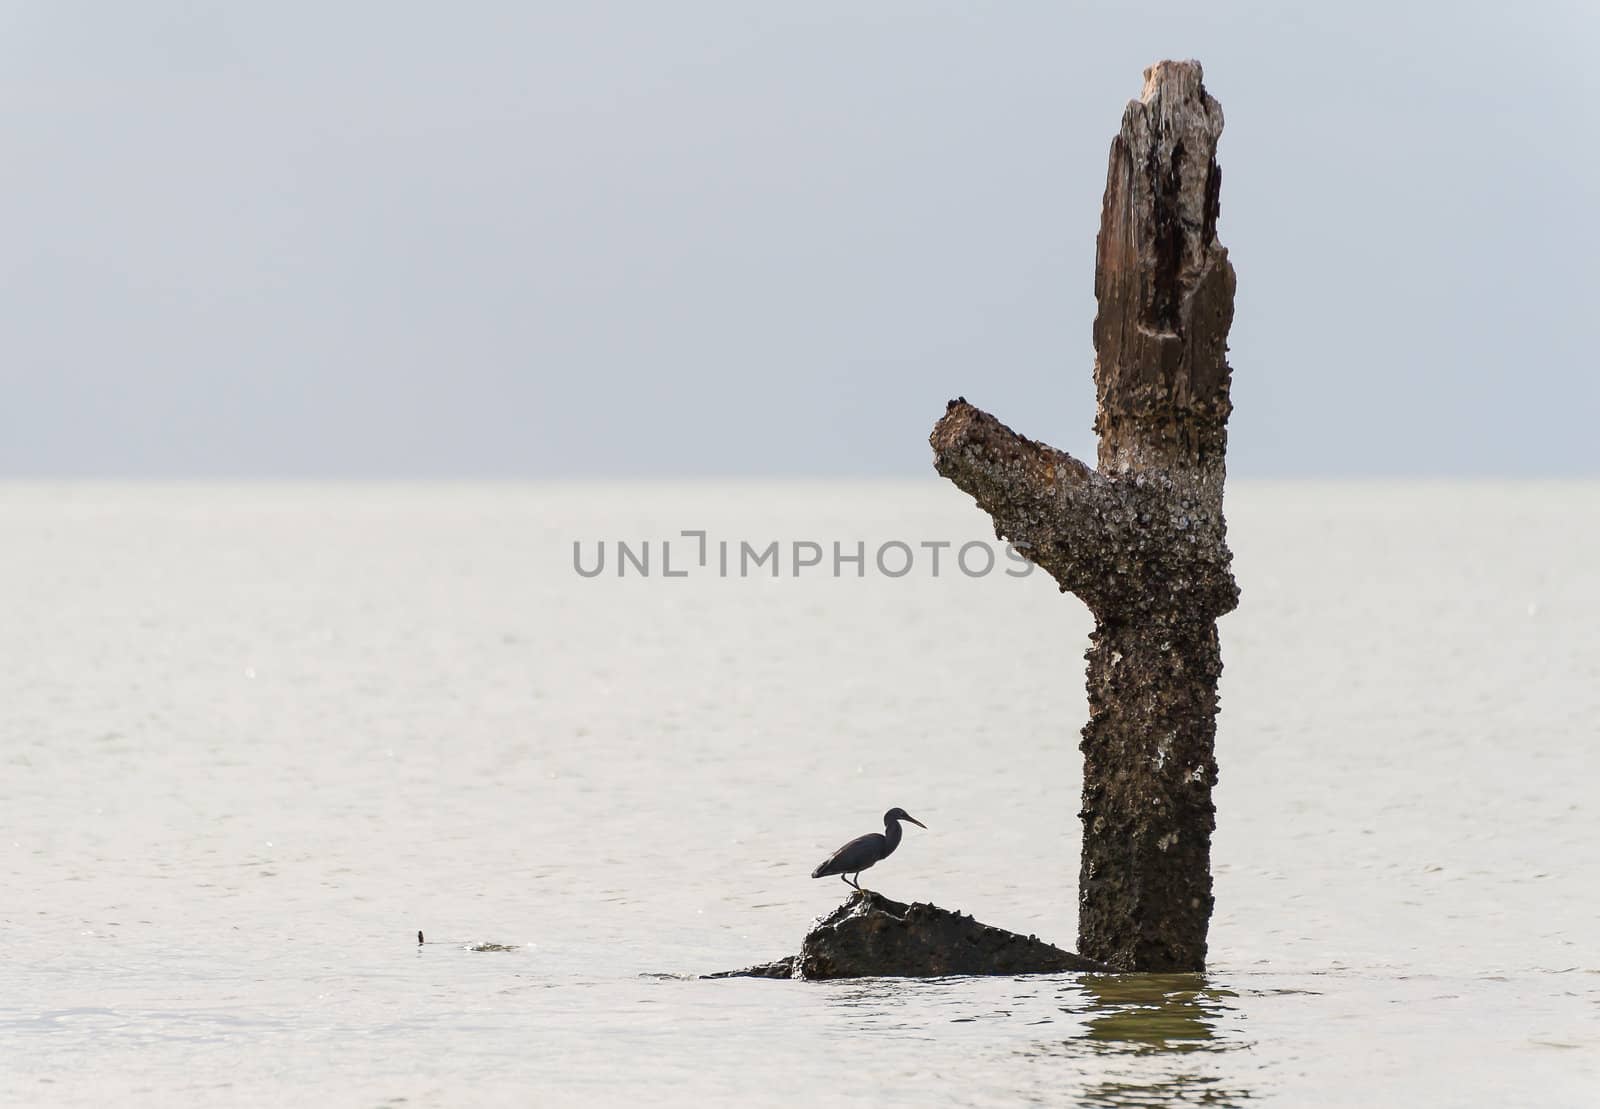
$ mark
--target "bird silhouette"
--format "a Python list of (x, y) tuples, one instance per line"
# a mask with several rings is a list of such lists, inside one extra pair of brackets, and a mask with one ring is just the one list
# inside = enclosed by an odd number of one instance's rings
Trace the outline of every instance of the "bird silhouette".
[(901, 842), (903, 831), (900, 822), (907, 821), (925, 829), (925, 825), (897, 806), (884, 814), (885, 833), (869, 833), (856, 838), (842, 846), (812, 872), (812, 879), (838, 874), (845, 883), (860, 891), (859, 874), (892, 854)]

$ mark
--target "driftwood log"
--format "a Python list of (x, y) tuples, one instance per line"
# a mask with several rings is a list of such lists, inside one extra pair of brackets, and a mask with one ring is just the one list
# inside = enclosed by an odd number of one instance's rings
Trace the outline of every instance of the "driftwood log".
[(960, 975), (1008, 975), (1078, 971), (1106, 971), (1110, 968), (1029, 936), (1023, 936), (977, 922), (973, 918), (928, 904), (896, 902), (870, 890), (851, 894), (844, 904), (816, 923), (804, 939), (799, 955), (744, 969), (705, 976), (711, 978), (754, 977), (819, 980), (864, 977), (926, 977)]
[(1221, 175), (1214, 155), (1224, 122), (1219, 104), (1204, 90), (1200, 63), (1163, 61), (1147, 70), (1141, 99), (1129, 103), (1111, 148), (1097, 247), (1095, 345), (1097, 468), (1023, 436), (961, 399), (951, 402), (931, 434), (937, 471), (968, 493), (994, 520), (995, 531), (1087, 604), (1096, 620), (1088, 660), (1089, 721), (1081, 733), (1085, 766), (1078, 947), (1081, 954), (1129, 971), (1203, 970), (1213, 900), (1209, 854), (1214, 822), (1214, 741), (1221, 662), (1216, 621), (1238, 603), (1222, 513), (1230, 377), (1225, 345), (1233, 316), (1234, 270), (1216, 236)]

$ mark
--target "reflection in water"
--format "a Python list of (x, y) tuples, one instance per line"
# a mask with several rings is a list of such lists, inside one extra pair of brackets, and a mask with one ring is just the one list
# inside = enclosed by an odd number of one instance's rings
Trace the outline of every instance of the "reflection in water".
[(1083, 1031), (1075, 1040), (1040, 1044), (1033, 1054), (1064, 1054), (1075, 1057), (1096, 1056), (1108, 1067), (1079, 1094), (1083, 1105), (1114, 1107), (1207, 1105), (1216, 1106), (1238, 1105), (1251, 1099), (1251, 1091), (1234, 1085), (1225, 1086), (1205, 1055), (1239, 1049), (1249, 1045), (1227, 1028), (1238, 1012), (1226, 1002), (1237, 995), (1210, 984), (1203, 975), (1083, 975), (1064, 997), (1062, 1012), (1084, 1018)]
[(1241, 1105), (1251, 1097), (1250, 1092), (1241, 1088), (1224, 1086), (1218, 1076), (1191, 1074), (1174, 1074), (1166, 1079), (1145, 1082), (1108, 1080), (1092, 1084), (1086, 1089), (1079, 1103), (1083, 1106), (1110, 1109), (1151, 1109), (1170, 1106), (1211, 1106), (1224, 1107)]
[(1129, 975), (1087, 976), (1081, 982), (1082, 993), (1091, 1002), (1093, 1015), (1088, 1019), (1083, 1038), (1106, 1045), (1106, 1050), (1122, 1050), (1140, 1054), (1227, 1050), (1240, 1045), (1216, 1038), (1216, 1022), (1228, 1009), (1223, 1000), (1236, 995), (1208, 985), (1202, 974)]
[(909, 1031), (897, 1015), (912, 996), (938, 997), (937, 983), (927, 980), (885, 978), (842, 979), (825, 985), (828, 1006), (839, 1009), (851, 1026), (862, 1029), (892, 1028), (902, 1035)]
[(864, 978), (860, 979), (846, 979), (830, 984), (833, 988), (828, 991), (829, 1004), (847, 1009), (864, 1008), (877, 1008), (892, 1002), (897, 994), (905, 989), (904, 980), (886, 978)]
[[(1020, 1055), (1044, 1064), (1031, 1070), (1030, 1097), (1048, 1104), (1062, 1103), (1101, 1107), (1240, 1106), (1258, 1093), (1241, 1084), (1241, 1059), (1232, 1054), (1250, 1046), (1239, 1032), (1241, 1016), (1235, 994), (1200, 975), (1088, 974), (1022, 978), (856, 979), (817, 984), (826, 1005), (851, 1034), (994, 1046), (1003, 1058), (1014, 1061)], [(1040, 1040), (1048, 1028), (1060, 1029), (1055, 1038)]]

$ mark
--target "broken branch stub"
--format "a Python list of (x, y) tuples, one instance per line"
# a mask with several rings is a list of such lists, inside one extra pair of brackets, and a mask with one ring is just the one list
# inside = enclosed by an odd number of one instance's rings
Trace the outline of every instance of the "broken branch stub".
[(1226, 341), (1232, 320), (1235, 277), (1225, 249), (1217, 242), (1221, 173), (1214, 156), (1224, 122), (1220, 105), (1205, 91), (1198, 62), (1165, 62), (1146, 69), (1143, 96), (1126, 107), (1120, 133), (1112, 140), (1097, 248), (1095, 290), (1099, 305), (1094, 334), (1100, 470), (1110, 473), (1157, 469), (1181, 472), (1221, 467), (1230, 405)]

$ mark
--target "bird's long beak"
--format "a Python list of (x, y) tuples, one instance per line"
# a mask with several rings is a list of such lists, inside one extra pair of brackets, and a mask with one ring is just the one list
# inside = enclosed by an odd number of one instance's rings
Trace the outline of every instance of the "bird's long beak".
[(914, 824), (926, 830), (926, 825), (922, 824), (922, 822), (913, 817), (907, 815), (905, 819)]

